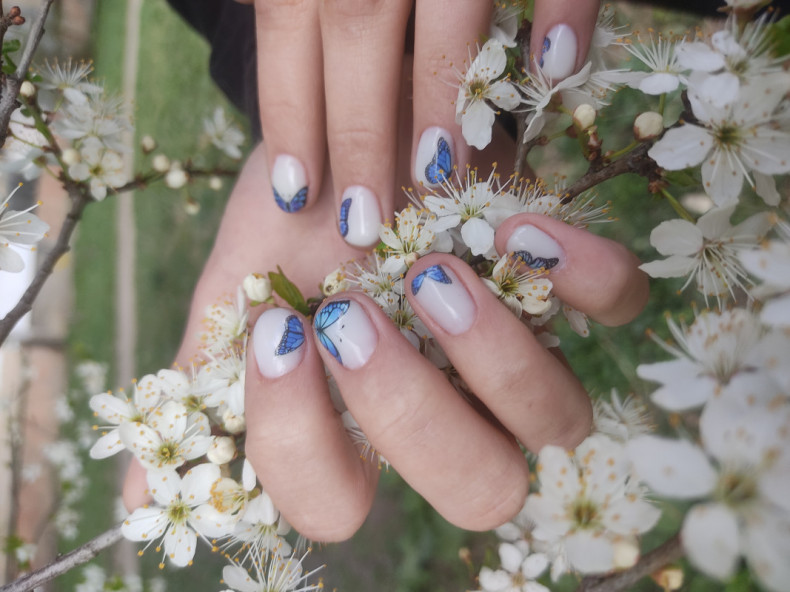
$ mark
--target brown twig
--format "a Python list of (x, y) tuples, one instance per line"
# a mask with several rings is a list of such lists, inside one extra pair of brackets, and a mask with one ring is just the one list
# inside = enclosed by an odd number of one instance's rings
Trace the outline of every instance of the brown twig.
[(119, 541), (122, 537), (120, 524), (119, 524), (70, 552), (61, 556), (52, 563), (40, 569), (30, 573), (15, 581), (0, 587), (0, 592), (23, 592), (31, 590), (63, 574), (80, 565), (86, 563), (98, 555), (102, 551)]
[(639, 146), (627, 155), (601, 167), (597, 166), (593, 167), (583, 176), (571, 185), (565, 192), (563, 201), (568, 202), (583, 192), (607, 180), (625, 173), (634, 173), (652, 180), (659, 177), (658, 165), (646, 154), (652, 144), (646, 143)]
[[(629, 589), (641, 579), (657, 571), (668, 564), (678, 560), (683, 556), (683, 551), (680, 536), (677, 534), (657, 548), (643, 556), (636, 565), (626, 570), (607, 576), (588, 576), (583, 579), (576, 592), (618, 592)], [(1, 588), (0, 592), (4, 592)]]

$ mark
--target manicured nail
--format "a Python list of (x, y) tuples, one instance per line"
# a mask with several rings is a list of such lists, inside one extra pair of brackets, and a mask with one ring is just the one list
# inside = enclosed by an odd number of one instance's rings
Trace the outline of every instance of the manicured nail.
[(344, 191), (340, 209), (339, 222), (340, 233), (349, 245), (360, 247), (369, 247), (379, 242), (379, 228), (381, 224), (381, 215), (378, 201), (375, 195), (368, 189), (362, 186), (351, 186)]
[(411, 291), (423, 309), (447, 332), (454, 335), (461, 334), (470, 328), (475, 318), (476, 310), (474, 302), (464, 286), (450, 269), (441, 265), (434, 265), (425, 269), (414, 277), (411, 282)]
[(439, 185), (450, 176), (454, 163), (454, 148), (452, 136), (447, 130), (439, 127), (430, 127), (424, 131), (418, 144), (415, 162), (415, 177), (418, 182), (428, 187), (435, 187)]
[(555, 81), (561, 80), (569, 76), (574, 72), (577, 54), (577, 41), (575, 33), (567, 24), (557, 24), (549, 31), (544, 39), (543, 44), (538, 62), (544, 74), (549, 78)]
[(275, 159), (271, 174), (271, 178), (274, 197), (277, 204), (283, 211), (291, 213), (301, 210), (306, 205), (308, 189), (305, 169), (299, 160), (289, 155), (280, 155)]
[(564, 252), (558, 243), (550, 236), (535, 226), (527, 224), (516, 228), (509, 238), (506, 244), (506, 249), (528, 266), (534, 269), (542, 268), (546, 270), (561, 267), (565, 260)]
[(314, 326), (315, 332), (321, 344), (340, 364), (349, 369), (356, 369), (362, 367), (368, 360), (375, 349), (377, 342), (377, 334), (370, 320), (360, 304), (352, 300), (337, 300), (327, 304), (316, 313), (314, 320)]
[(261, 374), (268, 378), (276, 378), (288, 373), (298, 366), (304, 356), (304, 343), (305, 339), (304, 330), (301, 320), (290, 309), (280, 308), (275, 308), (266, 311), (258, 318), (253, 331), (253, 345), (256, 359)]

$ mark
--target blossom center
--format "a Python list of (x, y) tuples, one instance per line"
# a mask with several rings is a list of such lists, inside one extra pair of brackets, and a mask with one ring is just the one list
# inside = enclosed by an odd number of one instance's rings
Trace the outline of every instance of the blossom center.
[(737, 507), (754, 499), (757, 494), (757, 482), (753, 475), (740, 471), (723, 471), (717, 483), (714, 497), (730, 507)]
[(159, 447), (156, 454), (159, 461), (164, 464), (169, 464), (177, 462), (180, 456), (180, 448), (177, 442), (173, 441), (165, 441)]
[(167, 513), (168, 520), (173, 524), (180, 525), (186, 523), (190, 510), (188, 506), (181, 500), (173, 502), (168, 508)]
[(598, 524), (599, 512), (598, 506), (590, 500), (582, 498), (575, 501), (572, 507), (571, 512), (572, 519), (578, 528), (583, 529), (595, 527)]
[(720, 147), (725, 148), (733, 148), (739, 146), (742, 141), (742, 137), (740, 129), (734, 125), (729, 125), (725, 124), (716, 129), (715, 134), (715, 138)]

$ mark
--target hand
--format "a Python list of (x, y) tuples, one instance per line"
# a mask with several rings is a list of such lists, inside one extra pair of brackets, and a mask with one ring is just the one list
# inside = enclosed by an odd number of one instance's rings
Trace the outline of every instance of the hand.
[[(411, 183), (433, 185), (426, 173), (438, 150), (445, 160), (461, 169), (470, 162), (471, 150), (464, 142), (455, 114), (457, 72), (469, 58), (470, 45), (489, 32), (492, 0), (419, 0), (414, 7), (413, 112), (398, 109), (405, 30), (414, 3), (408, 0), (351, 1), (347, 0), (305, 1), (256, 0), (259, 89), (262, 129), (269, 148), (268, 163), (276, 198), (286, 212), (310, 208), (318, 201), (327, 151), (333, 174), (332, 191), (336, 221), (343, 217), (346, 242), (357, 247), (370, 247), (378, 242), (377, 228), (383, 219), (391, 217), (399, 184), (395, 183), (398, 132), (413, 115), (410, 161)], [(600, 3), (594, 0), (536, 0), (531, 52), (555, 82), (575, 72), (584, 62)], [(340, 207), (350, 197), (350, 207)]]

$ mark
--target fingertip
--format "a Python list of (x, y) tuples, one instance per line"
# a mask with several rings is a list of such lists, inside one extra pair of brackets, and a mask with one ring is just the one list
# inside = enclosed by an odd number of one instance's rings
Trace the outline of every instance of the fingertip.
[(132, 458), (127, 473), (122, 492), (122, 500), (127, 511), (131, 513), (136, 509), (150, 502), (152, 498), (147, 488), (146, 471), (136, 458)]
[(382, 223), (382, 205), (379, 198), (369, 188), (359, 185), (354, 185), (345, 189), (342, 195), (338, 218), (338, 228), (341, 235), (348, 244), (357, 248), (369, 248), (375, 246), (379, 241), (379, 229)]
[(532, 70), (540, 69), (544, 75), (555, 84), (578, 71), (586, 60), (596, 22), (600, 3), (596, 0), (536, 0), (530, 50), (530, 66)]
[[(272, 191), (275, 202), (281, 210), (287, 213), (295, 213), (305, 208), (308, 204), (308, 199), (310, 191), (306, 169), (300, 159), (288, 154), (280, 154), (275, 157), (271, 169), (271, 175)], [(318, 191), (314, 188), (314, 194)]]

